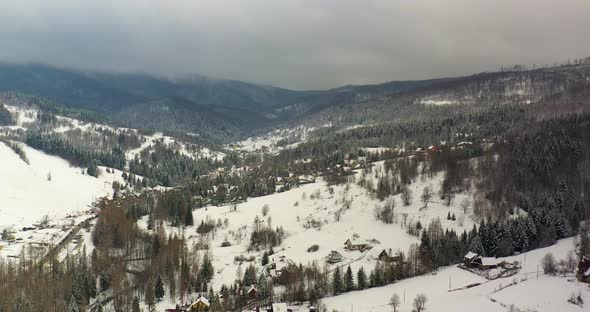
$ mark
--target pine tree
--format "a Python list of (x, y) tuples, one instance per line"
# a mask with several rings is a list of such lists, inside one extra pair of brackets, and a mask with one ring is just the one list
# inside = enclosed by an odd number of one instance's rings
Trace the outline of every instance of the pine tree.
[(243, 281), (243, 285), (251, 285), (255, 284), (256, 280), (256, 270), (254, 266), (253, 265), (249, 265), (246, 269), (244, 273)]
[(367, 287), (367, 277), (363, 267), (360, 267), (357, 273), (357, 288), (360, 290), (366, 289)]
[(590, 229), (588, 225), (584, 225), (586, 226), (581, 227), (579, 231), (580, 238), (579, 241), (579, 246), (578, 253), (580, 260), (585, 256), (587, 257), (590, 256)]
[(192, 212), (192, 208), (188, 207), (186, 209), (185, 222), (185, 226), (193, 226), (194, 224), (193, 216)]
[(483, 255), (484, 252), (482, 242), (480, 237), (478, 236), (476, 236), (476, 237), (472, 239), (470, 244), (468, 248), (469, 251), (476, 253), (480, 255)]
[(421, 237), (420, 252), (420, 259), (424, 269), (428, 271), (434, 268), (434, 249), (430, 237), (426, 231), (427, 230), (423, 230)]
[(349, 265), (345, 274), (344, 280), (345, 284), (345, 288), (347, 292), (350, 291), (354, 290), (355, 286), (353, 274), (352, 270), (350, 266)]
[(316, 290), (315, 287), (311, 287), (309, 290), (308, 297), (310, 304), (314, 305), (317, 303), (318, 299), (318, 295)]
[(201, 267), (199, 274), (204, 282), (208, 282), (213, 278), (214, 270), (210, 259), (208, 254), (205, 254)]
[(333, 275), (332, 284), (333, 294), (336, 295), (342, 293), (343, 289), (342, 277), (339, 266), (334, 271)]
[(163, 283), (160, 275), (158, 275), (154, 289), (154, 296), (157, 301), (161, 301), (165, 294), (164, 289)]
[(70, 302), (68, 306), (68, 312), (79, 312), (80, 310), (75, 298), (74, 299), (74, 295), (72, 295), (70, 299)]
[(264, 266), (268, 264), (269, 262), (269, 256), (267, 251), (266, 250), (263, 254), (261, 262), (262, 262), (262, 266)]
[(556, 212), (554, 219), (553, 218), (555, 230), (557, 237), (555, 238), (559, 239), (564, 238), (568, 236), (567, 223), (567, 222), (563, 213), (561, 212)]
[(137, 296), (135, 296), (133, 300), (132, 307), (132, 312), (140, 312), (140, 307), (139, 300)]

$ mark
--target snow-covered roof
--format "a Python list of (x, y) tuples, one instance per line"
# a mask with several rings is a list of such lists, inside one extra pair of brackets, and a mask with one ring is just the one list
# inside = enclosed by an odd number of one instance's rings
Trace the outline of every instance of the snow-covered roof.
[(273, 305), (272, 303), (272, 308), (273, 312), (287, 312), (287, 304), (285, 303), (274, 303)]
[(202, 296), (200, 297), (199, 297), (195, 303), (196, 304), (200, 302), (204, 304), (208, 307), (210, 306), (209, 300)]
[(496, 258), (488, 257), (483, 257), (481, 258), (482, 264), (483, 266), (487, 266), (496, 265), (498, 264), (498, 260)]
[(464, 257), (464, 258), (469, 259), (473, 259), (478, 256), (478, 254), (473, 252), (468, 252)]

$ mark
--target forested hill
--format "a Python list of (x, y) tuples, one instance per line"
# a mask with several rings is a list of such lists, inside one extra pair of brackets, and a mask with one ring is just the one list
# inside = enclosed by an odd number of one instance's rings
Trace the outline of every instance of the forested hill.
[(276, 127), (291, 127), (306, 123), (311, 126), (330, 124), (337, 128), (446, 117), (456, 114), (457, 110), (468, 113), (498, 105), (524, 105), (531, 114), (542, 117), (573, 112), (588, 112), (588, 99), (590, 95), (590, 57), (559, 66), (526, 70), (523, 66), (507, 68), (499, 72), (483, 73), (463, 77), (414, 81), (395, 81), (371, 85), (351, 85), (328, 90), (297, 91), (230, 80), (215, 79), (199, 76), (180, 79), (161, 78), (143, 74), (88, 73), (39, 65), (16, 65), (0, 64), (0, 92), (31, 95), (50, 100), (62, 110), (83, 111), (87, 117), (103, 118), (116, 125), (159, 131), (182, 133), (191, 132), (199, 134), (206, 140), (225, 142), (264, 131)]
[(113, 122), (120, 125), (145, 128), (150, 130), (194, 132), (216, 140), (227, 140), (261, 129), (278, 125), (335, 105), (354, 102), (371, 97), (408, 91), (445, 80), (405, 81), (363, 86), (352, 86), (320, 91), (296, 91), (232, 80), (215, 79), (199, 76), (177, 79), (161, 78), (143, 74), (124, 74), (90, 73), (57, 68), (39, 64), (16, 65), (0, 63), (0, 92), (7, 92), (39, 97), (72, 109), (96, 112), (108, 118)]

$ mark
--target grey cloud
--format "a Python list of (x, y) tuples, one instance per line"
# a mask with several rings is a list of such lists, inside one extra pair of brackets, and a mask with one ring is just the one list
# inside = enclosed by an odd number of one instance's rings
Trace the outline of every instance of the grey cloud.
[(137, 71), (171, 76), (195, 73), (299, 89), (312, 88), (327, 88), (350, 83), (371, 83), (391, 80), (420, 79), (468, 74), (517, 63), (532, 64), (545, 64), (570, 58), (590, 55), (590, 42), (587, 38), (590, 27), (590, 0), (494, 0), (323, 0), (191, 0), (17, 0), (0, 2), (0, 61), (15, 62), (36, 62), (88, 70), (113, 71)]

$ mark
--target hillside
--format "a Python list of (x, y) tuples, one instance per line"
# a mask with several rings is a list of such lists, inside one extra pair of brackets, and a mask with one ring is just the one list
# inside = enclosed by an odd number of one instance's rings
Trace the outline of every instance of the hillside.
[[(524, 266), (516, 276), (489, 281), (481, 277), (454, 266), (442, 268), (435, 274), (430, 274), (405, 280), (383, 287), (362, 291), (358, 291), (326, 299), (322, 302), (329, 310), (344, 311), (370, 311), (379, 312), (393, 310), (388, 300), (396, 293), (402, 300), (398, 311), (411, 311), (414, 297), (418, 294), (425, 294), (427, 298), (426, 309), (443, 312), (450, 311), (465, 311), (477, 306), (478, 310), (484, 312), (529, 311), (547, 312), (552, 311), (583, 311), (584, 305), (580, 306), (567, 302), (570, 297), (580, 295), (583, 301), (587, 303), (590, 298), (590, 290), (570, 275), (566, 276), (553, 276), (544, 274), (540, 267), (541, 259), (548, 253), (552, 253), (558, 259), (562, 258), (574, 248), (573, 239), (564, 239), (553, 246), (533, 251), (517, 256), (506, 258), (507, 261), (518, 261)], [(471, 285), (475, 287), (466, 288)]]
[[(590, 252), (590, 243), (573, 246), (572, 237), (588, 237), (584, 224), (588, 217), (590, 118), (586, 113), (587, 64), (543, 69), (508, 71), (448, 79), (352, 86), (323, 91), (298, 92), (282, 90), (255, 96), (245, 83), (229, 82), (218, 89), (215, 83), (203, 78), (165, 83), (155, 78), (72, 73), (142, 98), (140, 102), (102, 111), (91, 106), (58, 103), (41, 97), (11, 92), (1, 93), (0, 194), (0, 275), (7, 277), (17, 267), (38, 268), (46, 273), (60, 267), (67, 285), (58, 299), (41, 285), (54, 282), (54, 274), (44, 274), (32, 283), (28, 269), (19, 270), (14, 280), (31, 282), (36, 298), (30, 305), (46, 304), (57, 311), (71, 304), (91, 311), (139, 308), (163, 310), (204, 296), (210, 299), (213, 311), (245, 311), (272, 301), (293, 304), (295, 310), (311, 305), (339, 310), (357, 309), (385, 311), (393, 291), (408, 298), (400, 307), (407, 311), (419, 288), (429, 299), (427, 307), (437, 306), (450, 311), (478, 304), (484, 311), (531, 310), (580, 308), (566, 301), (572, 291), (585, 301), (589, 294), (572, 281), (576, 262), (572, 249), (581, 255)], [(542, 273), (536, 268), (547, 249), (555, 253), (557, 260), (570, 259), (556, 265), (564, 278)], [(213, 95), (228, 89), (261, 101), (247, 108)], [(1, 285), (0, 306), (21, 301), (32, 293)], [(561, 291), (545, 295), (551, 303), (538, 296), (525, 300), (518, 294), (533, 291), (545, 293), (550, 284), (562, 285)], [(216, 91), (208, 95), (190, 93), (181, 85), (199, 82)], [(457, 267), (467, 252), (477, 253), (481, 264), (468, 262), (468, 270)], [(230, 144), (214, 144), (222, 137)], [(247, 294), (254, 284), (257, 294)]]
[[(141, 74), (88, 73), (36, 64), (20, 65), (0, 64), (0, 92), (16, 92), (45, 98), (70, 108), (89, 110), (103, 115), (119, 125), (130, 127), (139, 127), (155, 131), (189, 131), (201, 134), (215, 140), (226, 140), (243, 136), (243, 132), (251, 133), (303, 117), (333, 106), (359, 102), (369, 98), (407, 91), (453, 79), (389, 82), (382, 84), (359, 86), (348, 86), (329, 90), (307, 91), (297, 91), (230, 80), (216, 79), (198, 76), (171, 79)], [(157, 115), (158, 121), (146, 119), (151, 115)]]

